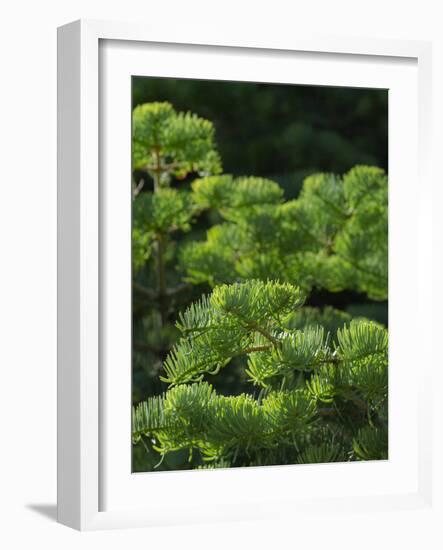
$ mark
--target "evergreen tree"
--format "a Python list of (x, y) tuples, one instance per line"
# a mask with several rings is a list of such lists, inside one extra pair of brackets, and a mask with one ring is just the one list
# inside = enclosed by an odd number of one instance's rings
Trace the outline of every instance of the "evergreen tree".
[[(147, 399), (135, 406), (133, 418), (134, 451), (145, 468), (220, 467), (387, 458), (387, 331), (383, 326), (328, 307), (321, 310), (303, 305), (313, 289), (359, 291), (374, 300), (387, 299), (387, 177), (380, 168), (357, 166), (342, 177), (331, 174), (316, 174), (306, 179), (299, 197), (286, 202), (279, 184), (265, 178), (219, 175), (222, 166), (214, 145), (214, 130), (211, 123), (194, 115), (178, 113), (167, 102), (136, 106), (133, 121), (133, 164), (138, 183), (134, 182), (133, 237), (134, 300), (133, 307), (133, 364), (137, 390), (133, 400)], [(179, 236), (191, 231), (198, 217), (213, 222), (203, 241), (194, 230), (187, 242)], [(197, 174), (189, 189), (178, 189), (176, 184)], [(144, 184), (147, 175), (152, 191)]]
[(299, 198), (284, 202), (281, 188), (273, 181), (257, 178), (233, 178), (229, 176), (214, 176), (197, 180), (193, 183), (194, 199), (202, 208), (216, 208), (223, 222), (209, 229), (206, 241), (190, 243), (182, 253), (182, 263), (188, 274), (188, 280), (194, 283), (206, 282), (213, 286), (222, 282), (244, 280), (251, 278), (279, 278), (299, 285), (306, 289), (323, 288), (333, 292), (349, 289), (365, 293), (372, 299), (383, 300), (387, 298), (388, 283), (387, 270), (387, 177), (381, 169), (374, 167), (356, 166), (341, 178), (332, 174), (316, 174), (305, 179)]
[[(196, 450), (205, 462), (214, 466), (243, 466), (387, 458), (387, 372), (388, 342), (386, 329), (372, 322), (354, 321), (338, 330), (335, 342), (320, 325), (300, 330), (290, 328), (292, 315), (303, 305), (304, 296), (300, 289), (290, 284), (252, 280), (248, 282), (217, 286), (210, 297), (204, 297), (181, 314), (178, 325), (183, 336), (170, 353), (164, 364), (164, 379), (171, 387), (163, 396), (150, 398), (135, 409), (133, 423), (134, 439), (146, 438), (152, 451), (162, 455), (182, 449), (188, 450), (190, 458)], [(250, 393), (233, 396), (219, 395), (203, 378), (206, 373), (216, 374), (229, 366), (233, 357), (244, 356), (246, 373), (255, 390)]]
[(169, 318), (172, 312), (183, 303), (188, 303), (185, 293), (189, 291), (189, 285), (183, 284), (175, 270), (169, 267), (175, 264), (176, 242), (173, 237), (190, 230), (191, 224), (198, 212), (188, 190), (173, 187), (174, 183), (181, 181), (190, 174), (204, 176), (221, 172), (221, 162), (214, 143), (214, 129), (212, 123), (191, 113), (177, 113), (169, 102), (140, 105), (133, 110), (133, 169), (139, 180), (133, 182), (133, 218), (132, 241), (133, 267), (133, 289), (136, 298), (133, 302), (133, 351), (134, 375), (139, 388), (146, 389), (150, 385), (156, 386), (157, 372), (165, 355), (175, 341), (176, 331)]

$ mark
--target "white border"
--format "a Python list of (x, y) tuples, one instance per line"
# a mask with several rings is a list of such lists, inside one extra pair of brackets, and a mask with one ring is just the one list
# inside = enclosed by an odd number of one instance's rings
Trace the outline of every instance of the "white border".
[[(104, 511), (152, 506), (151, 515), (167, 513), (169, 518), (181, 518), (185, 508), (199, 510), (200, 503), (209, 502), (217, 495), (218, 515), (223, 507), (235, 518), (249, 502), (266, 502), (292, 499), (294, 503), (316, 496), (321, 498), (411, 492), (416, 491), (418, 468), (417, 395), (415, 382), (416, 348), (402, 345), (404, 341), (420, 342), (421, 327), (417, 315), (420, 292), (416, 269), (411, 264), (411, 257), (418, 257), (416, 220), (417, 128), (417, 65), (414, 60), (301, 52), (246, 51), (232, 48), (166, 45), (104, 40), (100, 47), (100, 113), (101, 159), (100, 163), (101, 233), (101, 342), (100, 346), (102, 411), (101, 435), (102, 445), (100, 509)], [(131, 401), (131, 189), (128, 183), (131, 169), (131, 76), (148, 74), (159, 76), (196, 77), (207, 79), (283, 82), (300, 84), (383, 88), (389, 90), (390, 148), (389, 152), (390, 196), (390, 428), (389, 461), (348, 465), (294, 466), (211, 472), (157, 472), (131, 475), (130, 421)]]
[[(106, 489), (102, 504), (108, 511), (99, 512), (99, 478), (106, 480), (109, 470), (99, 469), (99, 378), (98, 255), (99, 251), (98, 218), (99, 199), (98, 190), (98, 39), (141, 40), (147, 42), (172, 42), (165, 36), (160, 37), (136, 25), (93, 22), (78, 22), (59, 29), (59, 223), (59, 521), (81, 529), (178, 523), (194, 521), (279, 516), (286, 510), (293, 514), (295, 500), (290, 492), (285, 493), (288, 468), (233, 470), (226, 472), (199, 472), (168, 475), (174, 485), (179, 478), (191, 480), (197, 494), (212, 480), (227, 474), (238, 483), (247, 483), (259, 474), (263, 488), (259, 493), (247, 493), (241, 509), (231, 505), (240, 497), (225, 491), (212, 507), (181, 504), (167, 514), (161, 503), (156, 509), (130, 509), (125, 499), (133, 499), (134, 493), (118, 492), (109, 500)], [(420, 105), (419, 128), (420, 146), (420, 194), (419, 217), (404, 228), (417, 253), (409, 263), (418, 263), (418, 244), (430, 241), (430, 184), (427, 178), (425, 157), (429, 135), (429, 78), (430, 54), (428, 45), (421, 43), (299, 37), (286, 43), (253, 42), (242, 39), (229, 44), (199, 37), (202, 42), (244, 47), (286, 49), (290, 51), (329, 52), (414, 58), (418, 62)], [(361, 510), (397, 506), (408, 507), (430, 502), (430, 433), (426, 431), (430, 404), (421, 397), (419, 409), (420, 444), (418, 448), (419, 479), (409, 475), (416, 467), (413, 459), (406, 469), (409, 473), (380, 498), (380, 486), (374, 490), (360, 493), (374, 496), (347, 498), (356, 492), (335, 492), (330, 485), (326, 493), (316, 490), (312, 497), (330, 495), (329, 499), (303, 499), (303, 510), (330, 508), (332, 496), (336, 509), (351, 509), (359, 502)], [(390, 462), (346, 466), (345, 475), (356, 472), (354, 481), (357, 485), (361, 477), (356, 467), (366, 466), (376, 474), (379, 468), (389, 467)], [(427, 304), (423, 297), (409, 289), (408, 297), (425, 318)], [(149, 492), (161, 474), (129, 476), (138, 486), (141, 479), (146, 480)], [(328, 483), (327, 468), (334, 468), (337, 475), (344, 469), (341, 465), (316, 466), (316, 477), (324, 474), (323, 482)], [(414, 380), (421, 392), (430, 375), (429, 364), (423, 364), (423, 381)], [(420, 266), (429, 266), (429, 250), (422, 246), (420, 253)], [(389, 64), (390, 60), (368, 61), (367, 67)], [(425, 288), (426, 269), (421, 267), (421, 289)], [(207, 47), (195, 48), (204, 56), (210, 55)], [(280, 59), (288, 58), (289, 52), (274, 52)], [(261, 49), (255, 52), (266, 58), (271, 52)], [(232, 60), (249, 52), (237, 50)], [(412, 182), (414, 177), (405, 173), (405, 181)], [(301, 467), (307, 476), (313, 467)], [(410, 282), (417, 281), (412, 268)], [(391, 306), (396, 291), (391, 288)], [(190, 42), (176, 37), (173, 42)], [(391, 218), (392, 227), (401, 229)], [(398, 468), (391, 472), (393, 477), (399, 472)], [(218, 486), (223, 489), (226, 479)], [(408, 211), (412, 204), (406, 200)], [(284, 500), (286, 505), (275, 505)], [(152, 61), (160, 54), (156, 51)], [(105, 419), (108, 413), (105, 402)]]

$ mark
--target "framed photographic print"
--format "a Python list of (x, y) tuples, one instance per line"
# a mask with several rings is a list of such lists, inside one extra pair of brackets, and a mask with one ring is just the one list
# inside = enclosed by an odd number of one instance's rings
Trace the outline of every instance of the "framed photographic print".
[[(340, 511), (428, 507), (431, 499), (431, 441), (427, 426), (431, 405), (423, 390), (431, 379), (431, 346), (422, 352), (429, 335), (420, 320), (429, 314), (429, 247), (430, 182), (427, 159), (430, 136), (430, 47), (427, 43), (299, 36), (272, 40), (172, 37), (136, 25), (83, 21), (59, 28), (59, 264), (58, 453), (59, 521), (79, 529), (90, 529), (290, 516), (332, 506)], [(422, 376), (417, 381), (416, 364), (420, 358)]]

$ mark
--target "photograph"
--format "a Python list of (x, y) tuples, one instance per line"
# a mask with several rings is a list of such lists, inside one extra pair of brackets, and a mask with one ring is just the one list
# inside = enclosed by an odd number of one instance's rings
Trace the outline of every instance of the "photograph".
[(128, 175), (128, 190), (132, 195), (132, 472), (151, 472), (388, 460), (388, 89), (132, 76), (132, 173)]
[(440, 4), (371, 2), (363, 8), (348, 0), (301, 2), (139, 2), (21, 0), (7, 3), (2, 31), (4, 79), (0, 133), (4, 133), (2, 216), (3, 331), (2, 352), (3, 457), (1, 550), (83, 550), (139, 548), (170, 550), (266, 550), (304, 547), (308, 550), (443, 550), (443, 402), (438, 393), (443, 384), (440, 349), (443, 331), (443, 192), (441, 163), (443, 136), (443, 40)]

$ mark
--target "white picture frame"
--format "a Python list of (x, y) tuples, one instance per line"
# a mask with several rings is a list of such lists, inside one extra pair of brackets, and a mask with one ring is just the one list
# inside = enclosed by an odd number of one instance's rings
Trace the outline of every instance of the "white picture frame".
[[(431, 47), (429, 43), (304, 35), (276, 38), (253, 38), (253, 34), (227, 40), (220, 36), (167, 34), (133, 24), (80, 20), (60, 28), (58, 36), (58, 123), (58, 518), (61, 523), (81, 530), (274, 517), (331, 509), (345, 513), (358, 507), (362, 511), (432, 508), (431, 402), (424, 390), (437, 376), (432, 371), (432, 348), (429, 333), (420, 326), (418, 318), (432, 317), (431, 248), (425, 244), (432, 241), (431, 211), (432, 185), (428, 158), (431, 138)], [(394, 158), (390, 181), (404, 181), (402, 192), (396, 184), (390, 192), (390, 281), (391, 334), (390, 359), (412, 375), (413, 358), (418, 350), (412, 343), (406, 351), (400, 344), (418, 333), (421, 351), (421, 380), (390, 372), (390, 436), (390, 460), (384, 463), (258, 468), (212, 471), (142, 474), (132, 474), (128, 468), (130, 401), (125, 392), (130, 384), (127, 350), (130, 345), (130, 286), (111, 304), (112, 290), (123, 289), (130, 269), (126, 195), (129, 191), (130, 107), (127, 94), (128, 76), (139, 73), (148, 58), (155, 76), (173, 76), (235, 79), (277, 81), (321, 84), (389, 87), (396, 98), (390, 110), (390, 158)], [(417, 321), (402, 326), (401, 301), (405, 291)], [(400, 432), (402, 416), (417, 430), (407, 439)], [(299, 64), (296, 81), (283, 76), (292, 62)], [(209, 491), (218, 492), (212, 507), (206, 504)], [(397, 245), (392, 252), (392, 242), (399, 243), (407, 236), (408, 251)], [(122, 159), (111, 167), (107, 163), (122, 149)], [(106, 244), (110, 238), (119, 243), (111, 255)], [(405, 154), (409, 160), (406, 168), (394, 160)], [(418, 267), (405, 274), (401, 269), (408, 262)], [(413, 210), (416, 216), (414, 223), (403, 224)], [(150, 491), (150, 503), (143, 502), (146, 491)], [(292, 483), (299, 494), (287, 492)], [(107, 278), (111, 265), (116, 276)], [(239, 494), (232, 495), (233, 486), (239, 488)], [(162, 500), (160, 489), (169, 497)]]

